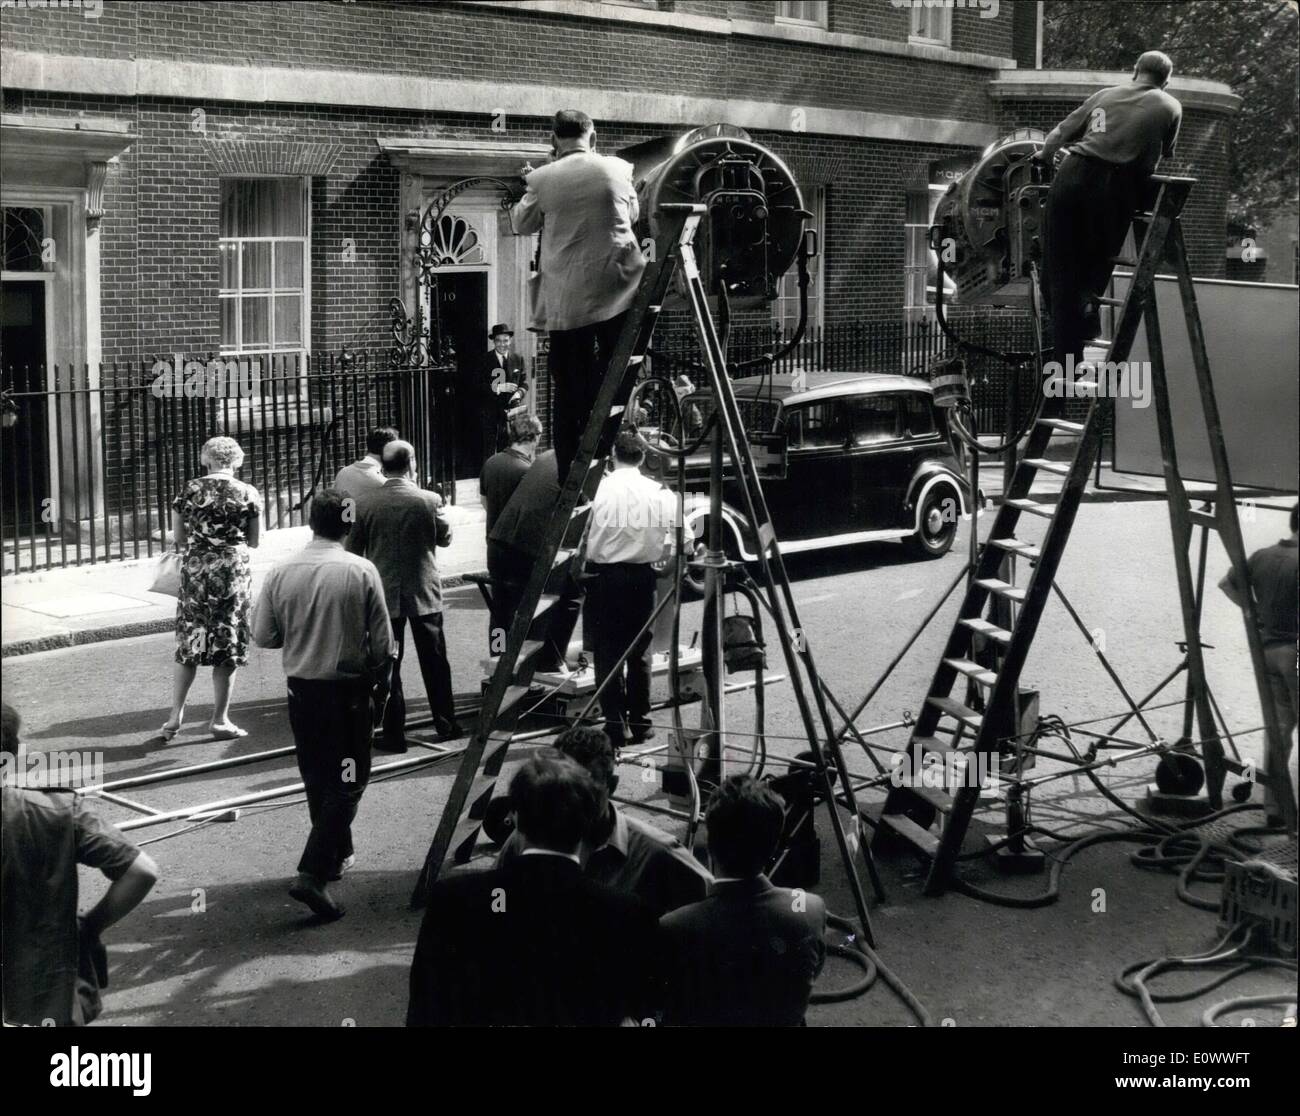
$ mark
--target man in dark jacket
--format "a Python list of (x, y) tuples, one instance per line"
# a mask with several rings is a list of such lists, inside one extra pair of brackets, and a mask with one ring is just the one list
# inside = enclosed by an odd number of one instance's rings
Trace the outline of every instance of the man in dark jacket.
[(664, 972), (668, 982), (664, 1023), (671, 1025), (730, 1026), (801, 1026), (813, 984), (825, 960), (826, 906), (817, 895), (774, 886), (762, 872), (776, 850), (783, 823), (782, 800), (764, 783), (749, 776), (735, 776), (725, 781), (714, 796), (707, 815), (708, 842), (716, 878), (708, 898), (664, 915), (660, 922), (665, 951)]
[(510, 445), (487, 460), (480, 476), (480, 492), (486, 520), (488, 574), (493, 581), (491, 614), (489, 620), (489, 654), (500, 654), (504, 647), (504, 636), (513, 617), (513, 610), (509, 606), (519, 591), (520, 562), (512, 563), (509, 551), (491, 537), (498, 518), (534, 462), (542, 425), (535, 416), (521, 412), (512, 416), (508, 422)]
[(574, 762), (550, 750), (526, 760), (512, 778), (509, 794), (524, 849), (506, 867), (485, 872), (459, 872), (437, 880), (430, 892), (411, 970), (407, 1026), (612, 1026), (647, 1018), (652, 1006), (657, 934), (652, 911), (636, 898), (586, 878), (579, 865), (578, 848), (595, 817), (597, 796), (589, 774)]
[(476, 382), (476, 404), (479, 409), (478, 419), (481, 425), (482, 457), (484, 462), (502, 446), (509, 414), (513, 408), (521, 405), (526, 389), (527, 376), (523, 359), (511, 350), (514, 333), (507, 324), (500, 323), (493, 326), (489, 336), (492, 346), (482, 359)]
[(436, 548), (450, 545), (451, 527), (440, 513), (441, 499), (437, 494), (420, 489), (413, 479), (414, 447), (400, 439), (384, 446), (382, 461), (385, 483), (364, 493), (356, 503), (355, 522), (348, 537), (347, 549), (372, 561), (380, 574), (398, 653), (383, 721), (382, 751), (405, 752), (405, 702), (401, 679), (405, 629), (410, 624), (435, 727), (442, 739), (453, 739), (463, 733), (455, 718), (453, 694), (442, 621), (441, 583), (436, 561)]
[(1181, 104), (1164, 90), (1172, 75), (1172, 61), (1160, 51), (1148, 51), (1138, 58), (1131, 83), (1099, 90), (1054, 128), (1045, 141), (1041, 157), (1050, 162), (1061, 149), (1066, 153), (1049, 191), (1045, 214), (1044, 294), (1052, 319), (1055, 359), (1064, 367), (1071, 357), (1076, 364), (1082, 360), (1086, 343), (1098, 330), (1096, 298), (1103, 294), (1135, 212), (1143, 202), (1146, 185), (1162, 157), (1172, 156), (1181, 120)]

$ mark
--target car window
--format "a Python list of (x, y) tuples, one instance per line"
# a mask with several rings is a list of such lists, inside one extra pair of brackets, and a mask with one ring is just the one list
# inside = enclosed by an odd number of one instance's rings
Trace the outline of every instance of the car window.
[(845, 443), (847, 433), (843, 400), (833, 399), (810, 404), (786, 408), (784, 426), (789, 449), (808, 448), (842, 447)]
[(930, 396), (916, 392), (902, 395), (903, 417), (903, 430), (906, 435), (913, 437), (927, 436), (934, 433), (936, 428), (933, 403)]
[(849, 400), (854, 444), (859, 446), (894, 440), (898, 437), (898, 398), (894, 395), (861, 395)]

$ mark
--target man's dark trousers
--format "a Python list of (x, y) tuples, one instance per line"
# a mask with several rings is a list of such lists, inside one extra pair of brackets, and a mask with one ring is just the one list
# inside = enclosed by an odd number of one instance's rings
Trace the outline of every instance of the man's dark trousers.
[(1130, 167), (1068, 152), (1054, 178), (1047, 198), (1045, 221), (1045, 296), (1052, 319), (1054, 357), (1064, 368), (1071, 353), (1076, 364), (1083, 359), (1085, 344), (1095, 336), (1096, 320), (1092, 313), (1094, 300), (1105, 291), (1134, 214), (1144, 196), (1147, 179)]
[(311, 680), (288, 677), (288, 712), (295, 741), (296, 756), (308, 803), (311, 831), (296, 870), (323, 882), (335, 877), (343, 860), (353, 854), (351, 826), (369, 778), (372, 719), (369, 680)]
[(406, 624), (410, 623), (420, 669), (433, 716), (455, 721), (453, 692), (441, 612), (418, 617), (395, 616), (390, 618), (398, 653), (392, 672), (391, 690), (383, 719), (384, 740), (386, 745), (404, 744), (406, 707), (401, 678)]
[[(655, 573), (651, 565), (627, 563), (600, 564), (590, 563), (586, 569), (593, 575), (589, 590), (590, 614), (598, 618), (593, 637), (594, 667), (598, 685), (613, 672), (614, 665), (628, 648), (653, 612), (655, 601)], [(606, 732), (615, 748), (622, 744), (625, 718), (635, 738), (642, 736), (649, 727), (652, 630), (647, 630), (633, 645), (626, 662), (626, 683), (621, 670), (602, 691), (600, 701)]]
[(559, 484), (563, 485), (570, 465), (577, 453), (583, 432), (602, 382), (627, 313), (626, 311), (606, 321), (570, 330), (552, 330), (549, 335), (548, 366), (552, 383), (552, 440), (556, 455)]

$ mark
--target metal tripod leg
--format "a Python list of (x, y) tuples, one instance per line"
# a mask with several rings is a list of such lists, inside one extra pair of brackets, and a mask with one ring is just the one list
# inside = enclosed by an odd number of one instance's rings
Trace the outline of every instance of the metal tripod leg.
[[(699, 332), (715, 401), (715, 411), (726, 449), (737, 468), (747, 516), (755, 534), (761, 572), (802, 719), (822, 777), (829, 816), (847, 874), (866, 942), (874, 946), (874, 937), (864, 895), (853, 855), (860, 849), (867, 858), (872, 854), (862, 836), (851, 779), (833, 728), (808, 642), (801, 628), (788, 579), (750, 454), (732, 385), (725, 371), (725, 359), (708, 307), (707, 299), (691, 243), (682, 244), (681, 261), (696, 328)], [(833, 777), (823, 748), (829, 748), (856, 825), (852, 846), (838, 811)], [(822, 722), (826, 745), (821, 742), (799, 664), (806, 670)], [(778, 604), (777, 589), (779, 580), (782, 600)]]

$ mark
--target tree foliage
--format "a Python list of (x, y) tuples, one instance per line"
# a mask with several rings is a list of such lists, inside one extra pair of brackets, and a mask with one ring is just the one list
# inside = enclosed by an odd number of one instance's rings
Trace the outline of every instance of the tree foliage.
[(1244, 100), (1233, 124), (1234, 144), (1230, 182), (1229, 221), (1247, 226), (1266, 225), (1278, 211), (1294, 211), (1297, 197), (1297, 5), (1295, 0), (1118, 0), (1048, 0), (1044, 7), (1043, 68), (1118, 70), (1130, 72), (1137, 57), (1147, 49), (1161, 49), (1175, 61), (1175, 73), (1225, 82)]

